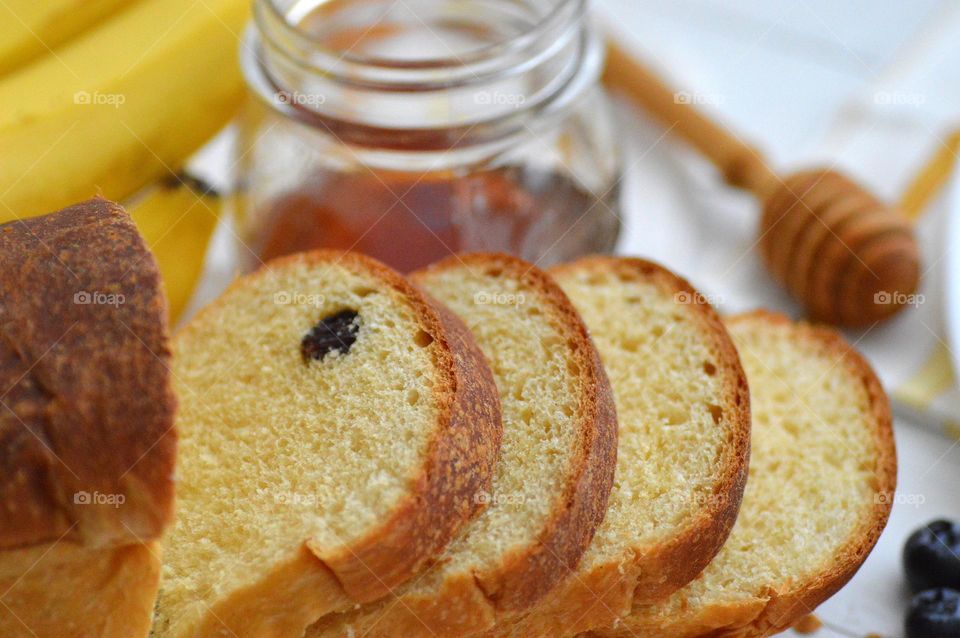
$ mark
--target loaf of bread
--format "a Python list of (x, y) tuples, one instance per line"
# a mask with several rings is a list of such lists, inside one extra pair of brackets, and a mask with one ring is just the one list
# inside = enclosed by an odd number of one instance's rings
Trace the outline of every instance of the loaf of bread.
[(0, 591), (3, 603), (0, 607), (0, 634), (5, 638), (142, 638), (149, 634), (160, 574), (160, 550), (158, 541), (93, 548), (65, 541), (4, 551), (0, 563)]
[(525, 262), (504, 255), (476, 254), (454, 256), (413, 275), (413, 280), (464, 318), (491, 364), (503, 405), (504, 435), (501, 457), (488, 507), (437, 560), (435, 567), (378, 603), (323, 619), (306, 634), (312, 638), (319, 636), (414, 637), (462, 636), (490, 628), (494, 622), (524, 612), (546, 595), (574, 569), (605, 513), (615, 465), (616, 421), (608, 382), (582, 321), (560, 288), (540, 270)]
[(280, 259), (233, 284), (223, 296), (201, 312), (178, 334), (174, 347), (175, 386), (181, 399), (177, 522), (164, 540), (165, 560), (155, 630), (156, 637), (231, 636), (235, 638), (302, 637), (306, 627), (326, 613), (379, 598), (420, 570), (484, 504), (479, 495), (489, 492), (501, 436), (499, 400), (491, 373), (463, 323), (383, 264), (354, 253), (313, 252)]
[(718, 316), (700, 293), (664, 268), (643, 260), (597, 256), (556, 267), (550, 271), (584, 317), (609, 376), (616, 399), (619, 424), (619, 448), (616, 479), (607, 514), (577, 572), (527, 616), (515, 622), (501, 624), (489, 635), (550, 638), (565, 636), (610, 623), (628, 612), (633, 604), (662, 599), (694, 578), (719, 550), (736, 518), (744, 487), (749, 449), (749, 396), (745, 376), (732, 341)]
[(157, 584), (160, 559), (155, 544), (172, 514), (174, 461), (176, 440), (173, 424), (175, 401), (170, 382), (166, 304), (161, 291), (158, 268), (128, 216), (119, 206), (97, 198), (47, 216), (0, 225), (0, 477), (0, 632), (1, 636), (128, 638), (147, 635)]
[(896, 481), (896, 460), (888, 400), (868, 364), (834, 330), (793, 323), (781, 316), (760, 312), (732, 318), (728, 323), (746, 369), (752, 393), (753, 419), (753, 448), (747, 489), (739, 517), (728, 542), (699, 578), (666, 601), (655, 605), (635, 605), (630, 616), (594, 636), (681, 638), (705, 636), (749, 638), (773, 635), (791, 626), (842, 587), (853, 576), (875, 544), (888, 518)]

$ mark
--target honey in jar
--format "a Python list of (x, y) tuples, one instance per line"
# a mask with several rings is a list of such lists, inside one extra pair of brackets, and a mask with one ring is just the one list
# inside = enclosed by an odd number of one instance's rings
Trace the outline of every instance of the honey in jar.
[(585, 2), (572, 0), (420, 1), (339, 0), (312, 3), (260, 0), (244, 49), (244, 70), (256, 98), (245, 111), (236, 152), (238, 179), (237, 218), (243, 263), (250, 268), (274, 257), (315, 247), (363, 251), (407, 272), (455, 252), (474, 250), (505, 251), (543, 265), (613, 248), (619, 231), (621, 162), (604, 96), (598, 82), (602, 48), (585, 17)]

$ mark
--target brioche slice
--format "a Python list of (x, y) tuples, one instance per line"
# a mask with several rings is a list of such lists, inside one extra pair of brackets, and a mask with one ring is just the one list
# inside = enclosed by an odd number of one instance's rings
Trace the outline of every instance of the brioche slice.
[(0, 636), (44, 638), (141, 638), (147, 634), (160, 571), (156, 543), (172, 514), (176, 437), (173, 425), (175, 402), (170, 380), (166, 303), (162, 293), (158, 268), (128, 215), (116, 204), (96, 198), (49, 215), (0, 225), (0, 548)]
[(595, 632), (597, 636), (699, 637), (704, 636), (748, 638), (773, 635), (793, 625), (844, 585), (853, 576), (875, 544), (889, 515), (896, 478), (896, 460), (888, 400), (868, 364), (834, 330), (793, 323), (781, 316), (760, 312), (732, 318), (728, 323), (746, 369), (751, 387), (754, 422), (750, 475), (740, 515), (731, 536), (719, 554), (699, 578), (665, 602), (653, 606), (635, 605), (632, 614), (611, 630)]
[(301, 637), (306, 627), (325, 613), (377, 598), (419, 571), (482, 506), (476, 495), (489, 491), (501, 434), (498, 396), (491, 374), (463, 324), (383, 264), (355, 253), (314, 252), (283, 258), (242, 279), (186, 326), (175, 342), (174, 372), (183, 407), (178, 421), (183, 443), (179, 469), (177, 523), (165, 539), (165, 559), (155, 632), (157, 636)]
[(735, 520), (744, 487), (749, 448), (749, 396), (746, 379), (731, 339), (711, 306), (688, 284), (660, 266), (638, 259), (596, 256), (557, 267), (550, 271), (584, 317), (612, 384), (620, 424), (617, 472), (607, 514), (578, 570), (562, 586), (526, 617), (497, 627), (490, 635), (525, 637), (569, 636), (593, 627), (606, 625), (628, 612), (635, 601), (660, 600), (693, 579), (719, 550)]
[(491, 627), (495, 620), (522, 612), (548, 593), (577, 563), (604, 514), (615, 465), (616, 421), (609, 385), (583, 323), (563, 293), (546, 275), (528, 263), (504, 255), (475, 254), (452, 257), (413, 275), (413, 280), (466, 320), (493, 369), (503, 405), (504, 435), (501, 457), (488, 507), (438, 560), (435, 567), (379, 603), (323, 619), (308, 632), (307, 636), (425, 637), (460, 636)]

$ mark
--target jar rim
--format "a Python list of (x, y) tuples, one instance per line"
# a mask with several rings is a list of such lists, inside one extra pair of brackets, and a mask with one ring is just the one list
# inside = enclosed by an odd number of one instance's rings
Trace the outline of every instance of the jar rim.
[[(291, 40), (286, 36), (291, 27), (279, 25), (277, 15), (266, 11), (263, 5), (275, 0), (259, 0), (257, 7), (262, 14), (248, 28), (241, 50), (242, 66), (249, 86), (275, 110), (298, 122), (323, 130), (358, 147), (434, 152), (458, 147), (497, 144), (535, 124), (538, 128), (559, 115), (598, 81), (603, 58), (602, 41), (586, 16), (586, 0), (562, 0), (550, 6), (550, 14), (515, 38), (506, 37), (499, 43), (512, 49), (503, 54), (491, 47), (477, 47), (477, 61), (467, 65), (462, 57), (456, 58), (456, 65), (437, 69), (418, 62), (383, 67), (315, 59), (314, 39)], [(398, 118), (400, 102), (415, 106)], [(438, 97), (451, 108), (437, 110)]]
[(527, 29), (517, 35), (484, 45), (463, 53), (419, 60), (407, 60), (367, 55), (328, 47), (318, 38), (311, 35), (291, 21), (275, 0), (257, 0), (257, 15), (259, 20), (269, 20), (300, 47), (311, 52), (311, 59), (318, 61), (313, 66), (324, 68), (342, 64), (366, 68), (371, 70), (398, 71), (436, 71), (445, 69), (453, 71), (527, 50), (535, 46), (545, 36), (563, 25), (581, 20), (586, 13), (588, 0), (557, 0), (554, 6)]

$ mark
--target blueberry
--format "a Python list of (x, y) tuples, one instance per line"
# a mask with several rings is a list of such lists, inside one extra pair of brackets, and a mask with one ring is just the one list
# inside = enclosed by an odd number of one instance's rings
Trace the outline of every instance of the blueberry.
[(903, 564), (910, 587), (913, 593), (939, 587), (948, 587), (960, 591), (960, 524), (944, 520), (937, 520), (918, 530), (909, 537), (903, 550)]
[(950, 589), (941, 588), (924, 591), (914, 596), (911, 602), (905, 625), (905, 632), (906, 638), (955, 638), (960, 637), (960, 592)]

